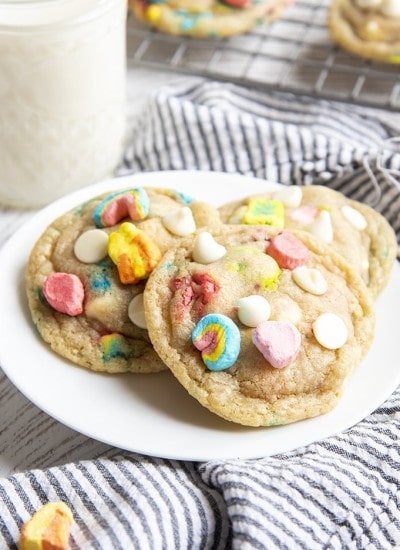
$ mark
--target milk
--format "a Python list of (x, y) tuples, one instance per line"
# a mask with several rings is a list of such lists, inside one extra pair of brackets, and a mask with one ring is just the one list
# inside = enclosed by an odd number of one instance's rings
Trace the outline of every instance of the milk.
[(126, 69), (125, 40), (126, 0), (48, 0), (24, 2), (20, 0), (4, 2), (0, 1), (0, 203), (24, 207), (41, 206), (71, 191), (98, 181), (111, 175), (121, 158), (125, 129)]

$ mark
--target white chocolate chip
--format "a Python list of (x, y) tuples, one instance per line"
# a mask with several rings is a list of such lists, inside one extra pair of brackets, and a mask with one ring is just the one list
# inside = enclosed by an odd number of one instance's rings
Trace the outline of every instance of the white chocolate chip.
[(285, 207), (296, 208), (300, 206), (302, 199), (303, 194), (301, 188), (295, 185), (278, 190), (274, 193), (273, 198), (282, 202)]
[(168, 213), (162, 218), (162, 222), (165, 227), (172, 233), (178, 236), (187, 236), (193, 233), (196, 229), (196, 227), (192, 212), (189, 207), (182, 207), (178, 209)]
[(256, 327), (260, 323), (269, 319), (271, 311), (269, 302), (263, 297), (259, 295), (251, 295), (238, 300), (237, 304), (239, 320), (245, 325), (251, 327)]
[(208, 264), (216, 261), (225, 256), (226, 252), (226, 248), (222, 245), (216, 242), (213, 236), (208, 232), (201, 232), (197, 237), (194, 244), (193, 253), (193, 257), (194, 261), (203, 264)]
[(327, 284), (326, 280), (323, 275), (318, 269), (314, 268), (310, 268), (306, 266), (299, 266), (292, 271), (292, 277), (294, 281), (299, 287), (308, 292), (315, 295), (321, 295), (325, 293), (327, 289)]
[(130, 302), (128, 308), (128, 314), (129, 318), (132, 322), (132, 323), (141, 328), (146, 329), (147, 325), (145, 317), (143, 299), (143, 292), (135, 296)]
[(389, 17), (400, 17), (400, 1), (398, 0), (383, 0), (380, 11), (381, 11), (381, 13)]
[(95, 263), (100, 261), (107, 256), (108, 244), (108, 235), (105, 231), (98, 229), (92, 229), (94, 230), (89, 230), (81, 234), (75, 242), (74, 247), (74, 253), (78, 260), (84, 263)]
[(340, 317), (333, 313), (323, 313), (313, 322), (313, 328), (314, 336), (321, 346), (333, 350), (341, 348), (346, 343), (348, 336), (348, 332), (347, 327), (343, 320)]
[(326, 210), (321, 210), (318, 214), (314, 221), (306, 227), (307, 230), (322, 241), (326, 243), (331, 243), (333, 240), (333, 229), (332, 224), (331, 217), (330, 213)]
[(363, 214), (354, 208), (348, 205), (344, 205), (341, 209), (342, 213), (347, 220), (352, 226), (361, 231), (367, 227), (367, 222)]

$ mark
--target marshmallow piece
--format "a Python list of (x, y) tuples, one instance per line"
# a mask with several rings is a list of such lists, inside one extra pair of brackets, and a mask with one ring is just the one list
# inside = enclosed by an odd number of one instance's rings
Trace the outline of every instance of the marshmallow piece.
[(263, 297), (259, 295), (249, 295), (251, 296), (244, 297), (238, 300), (237, 304), (239, 320), (245, 325), (249, 327), (256, 327), (261, 322), (269, 319), (271, 312), (271, 308), (269, 302)]
[(332, 243), (333, 239), (333, 230), (331, 217), (330, 213), (326, 210), (321, 210), (318, 214), (314, 221), (305, 228), (306, 229), (315, 236), (322, 241), (326, 243)]
[(306, 263), (309, 257), (309, 250), (303, 243), (292, 234), (286, 231), (282, 231), (271, 239), (270, 243), (267, 249), (267, 254), (273, 257), (281, 269), (293, 269)]
[(21, 535), (19, 545), (20, 550), (37, 550), (47, 548), (57, 550), (67, 550), (69, 546), (70, 531), (73, 523), (73, 516), (69, 507), (64, 502), (48, 502), (37, 511), (28, 522), (24, 524), (21, 530)]
[(96, 208), (94, 212), (94, 219), (95, 223), (98, 228), (114, 226), (128, 216), (134, 221), (139, 221), (144, 219), (148, 216), (150, 209), (150, 200), (146, 191), (142, 188), (137, 188), (129, 190), (113, 193), (107, 196)]
[(303, 225), (306, 225), (312, 223), (316, 217), (318, 213), (318, 209), (313, 205), (304, 205), (287, 212), (287, 215), (293, 220)]
[(303, 195), (302, 190), (299, 186), (293, 185), (284, 188), (277, 191), (273, 194), (274, 199), (281, 201), (285, 207), (292, 208), (296, 208), (300, 206), (302, 199)]
[(135, 284), (148, 277), (160, 260), (162, 255), (158, 245), (148, 236), (146, 232), (139, 229), (133, 224), (129, 222), (123, 222), (115, 232), (110, 233), (108, 245), (108, 253), (111, 259), (117, 267), (121, 284)]
[(327, 349), (334, 350), (341, 348), (346, 342), (348, 338), (348, 332), (347, 327), (343, 320), (337, 315), (333, 313), (323, 313), (314, 322), (312, 327), (314, 335), (319, 344)]
[(241, 342), (240, 331), (236, 324), (227, 316), (220, 314), (208, 314), (199, 321), (192, 332), (192, 341), (197, 350), (201, 351), (202, 360), (209, 369), (213, 371), (219, 371), (224, 370), (232, 366), (236, 361), (239, 355)]
[(341, 209), (342, 213), (347, 220), (352, 226), (361, 231), (367, 228), (367, 222), (363, 214), (354, 208), (348, 205), (344, 205)]
[(77, 316), (83, 312), (84, 290), (83, 284), (77, 275), (73, 274), (59, 272), (51, 274), (47, 277), (42, 287), (43, 293), (49, 305), (59, 312), (72, 316)]
[(295, 360), (300, 349), (301, 341), (301, 335), (297, 328), (291, 323), (276, 321), (264, 321), (257, 326), (252, 335), (253, 342), (257, 348), (272, 367), (280, 369), (289, 366)]
[(185, 237), (195, 232), (196, 227), (192, 212), (189, 207), (185, 206), (168, 213), (162, 218), (162, 222), (166, 229), (175, 235)]
[(242, 9), (249, 6), (251, 4), (251, 0), (225, 0), (225, 3), (235, 8), (240, 8)]
[(84, 263), (95, 263), (100, 261), (106, 257), (108, 252), (108, 234), (100, 229), (92, 229), (94, 230), (89, 230), (81, 234), (75, 242), (74, 247), (74, 253), (78, 260)]
[(323, 275), (318, 269), (314, 268), (310, 268), (306, 266), (300, 266), (292, 271), (292, 277), (295, 283), (301, 288), (307, 292), (316, 295), (320, 295), (324, 294), (327, 290), (327, 284), (326, 280)]
[(253, 199), (248, 202), (247, 208), (243, 216), (242, 223), (251, 225), (264, 224), (279, 228), (280, 229), (284, 227), (284, 207), (281, 201), (273, 199)]
[(147, 329), (147, 325), (144, 311), (143, 294), (144, 293), (140, 293), (133, 298), (130, 302), (128, 308), (128, 316), (132, 323), (141, 328)]
[(389, 17), (400, 17), (400, 1), (398, 0), (383, 0), (382, 4), (380, 9), (381, 13)]
[(194, 261), (203, 264), (208, 264), (218, 260), (223, 257), (226, 253), (226, 248), (215, 241), (214, 237), (210, 233), (205, 231), (200, 233), (197, 237), (194, 244), (193, 253), (193, 257)]

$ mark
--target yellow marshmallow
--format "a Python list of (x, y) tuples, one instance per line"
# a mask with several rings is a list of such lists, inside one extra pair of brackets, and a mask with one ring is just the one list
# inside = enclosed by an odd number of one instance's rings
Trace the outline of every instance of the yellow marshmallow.
[(126, 222), (121, 225), (117, 231), (113, 232), (109, 235), (108, 254), (117, 267), (121, 283), (126, 284), (133, 284), (137, 283), (141, 280), (147, 278), (159, 262), (161, 258), (161, 251), (155, 242), (143, 231), (139, 229), (132, 223)]

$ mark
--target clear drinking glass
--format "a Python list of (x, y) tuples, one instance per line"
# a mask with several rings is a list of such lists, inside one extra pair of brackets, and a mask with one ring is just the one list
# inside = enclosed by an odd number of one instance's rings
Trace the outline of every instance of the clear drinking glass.
[(126, 66), (126, 0), (0, 0), (0, 203), (29, 208), (41, 206), (69, 192), (100, 180), (111, 175), (121, 159), (125, 134)]

